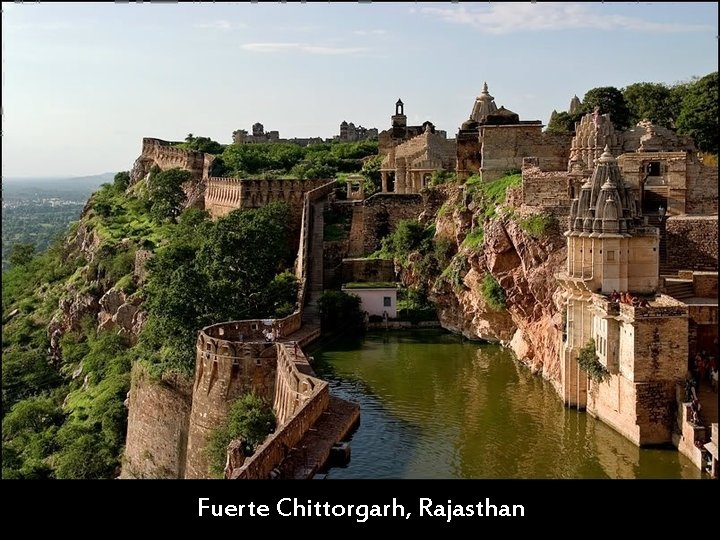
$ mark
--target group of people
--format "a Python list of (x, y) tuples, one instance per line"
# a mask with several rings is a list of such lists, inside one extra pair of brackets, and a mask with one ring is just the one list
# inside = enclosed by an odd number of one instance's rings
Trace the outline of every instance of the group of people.
[(697, 378), (698, 386), (702, 381), (710, 382), (711, 385), (714, 392), (717, 392), (718, 386), (718, 365), (716, 356), (709, 356), (706, 351), (703, 350), (695, 355), (694, 362), (694, 374)]
[(275, 342), (277, 338), (277, 329), (273, 328), (269, 330), (265, 329), (261, 330), (266, 342)]
[(622, 303), (630, 305), (634, 307), (649, 307), (649, 303), (647, 299), (632, 295), (630, 292), (620, 292), (613, 290), (610, 296), (611, 302), (618, 303)]

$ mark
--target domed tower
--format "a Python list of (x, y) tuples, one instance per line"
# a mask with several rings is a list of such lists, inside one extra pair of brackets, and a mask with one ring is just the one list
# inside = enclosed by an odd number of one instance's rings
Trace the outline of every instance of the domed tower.
[(607, 312), (600, 314), (596, 305), (603, 305), (613, 293), (628, 293), (634, 296), (650, 296), (657, 292), (659, 271), (659, 236), (657, 227), (646, 226), (636, 203), (638, 194), (625, 183), (615, 158), (607, 146), (597, 160), (593, 174), (581, 186), (577, 198), (572, 200), (567, 230), (567, 268), (558, 277), (566, 302), (566, 339), (562, 346), (561, 377), (563, 398), (568, 405), (584, 408), (587, 402), (588, 377), (577, 365), (578, 352), (592, 339), (598, 339), (598, 354), (610, 368), (617, 365), (620, 326), (613, 320), (609, 324)]
[(587, 408), (589, 413), (611, 426), (638, 446), (671, 443), (676, 418), (672, 411), (676, 401), (675, 388), (682, 381), (687, 369), (688, 341), (688, 306), (672, 297), (658, 293), (659, 277), (659, 236), (657, 227), (648, 226), (640, 211), (638, 193), (625, 182), (616, 161), (607, 145), (598, 158), (592, 176), (580, 186), (579, 196), (572, 201), (567, 233), (567, 269), (558, 278), (566, 304), (566, 335), (561, 345), (561, 392), (566, 405)]
[(498, 109), (494, 101), (494, 97), (489, 94), (487, 83), (485, 81), (481, 94), (476, 98), (470, 117), (470, 119), (475, 121), (481, 124), (485, 122), (487, 116), (497, 111)]
[(571, 277), (582, 279), (590, 291), (608, 294), (613, 291), (627, 291), (640, 294), (651, 294), (657, 290), (658, 274), (657, 229), (648, 227), (637, 228), (642, 224), (642, 218), (636, 204), (637, 194), (624, 182), (616, 160), (607, 147), (599, 158), (593, 174), (581, 187), (579, 197), (572, 201), (569, 219), (568, 242), (568, 259), (567, 274)]

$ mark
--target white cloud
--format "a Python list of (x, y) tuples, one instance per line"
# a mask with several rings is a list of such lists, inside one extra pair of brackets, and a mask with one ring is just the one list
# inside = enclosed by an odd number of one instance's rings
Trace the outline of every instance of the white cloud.
[(533, 3), (492, 3), (477, 9), (468, 9), (464, 6), (443, 8), (424, 7), (419, 10), (423, 14), (437, 17), (447, 22), (472, 26), (490, 34), (504, 34), (521, 31), (546, 31), (576, 29), (627, 30), (645, 32), (688, 32), (714, 29), (709, 25), (652, 22), (638, 18), (612, 14), (607, 11), (613, 8), (612, 4), (602, 4), (603, 13), (586, 5), (575, 3)]
[(374, 29), (370, 30), (356, 30), (353, 32), (355, 35), (362, 36), (372, 36), (383, 35), (387, 33), (387, 31), (382, 29)]
[(197, 28), (219, 30), (229, 30), (235, 28), (245, 28), (248, 26), (244, 23), (232, 23), (226, 20), (217, 20), (209, 22), (200, 23), (193, 25)]
[(253, 52), (268, 53), (273, 53), (285, 51), (295, 51), (313, 54), (330, 55), (356, 54), (368, 51), (366, 47), (340, 47), (288, 42), (266, 42), (264, 43), (248, 43), (241, 45), (242, 49)]

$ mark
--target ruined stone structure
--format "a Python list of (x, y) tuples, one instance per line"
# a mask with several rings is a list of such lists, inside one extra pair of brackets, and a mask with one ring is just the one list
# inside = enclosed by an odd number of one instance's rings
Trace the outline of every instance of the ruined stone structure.
[(381, 163), (381, 172), (382, 192), (406, 194), (417, 193), (428, 185), (433, 172), (454, 169), (456, 149), (454, 140), (449, 140), (431, 130), (431, 126), (427, 124), (423, 133), (405, 142), (391, 148)]
[(233, 142), (236, 144), (250, 144), (265, 143), (280, 142), (279, 133), (278, 131), (271, 131), (265, 132), (264, 127), (260, 122), (253, 124), (252, 128), (252, 132), (251, 136), (246, 130), (237, 130), (233, 132)]
[[(404, 103), (399, 98), (395, 106), (395, 113), (391, 118), (391, 128), (383, 131), (378, 134), (378, 139), (379, 155), (385, 155), (394, 147), (412, 138), (425, 132), (428, 126), (432, 133), (436, 133), (435, 126), (429, 121), (425, 121), (422, 125), (416, 126), (407, 126), (407, 117), (404, 113)], [(438, 131), (439, 135), (447, 136), (445, 132)]]
[(542, 132), (542, 121), (521, 121), (517, 114), (503, 107), (498, 108), (485, 83), (482, 91), (475, 101), (469, 119), (460, 126), (457, 137), (456, 173), (459, 180), (463, 181), (473, 174), (480, 174), (484, 181), (491, 181), (504, 175), (509, 170), (520, 170), (523, 164), (523, 158), (533, 156), (544, 170), (562, 170), (566, 167), (569, 151), (570, 136), (564, 135), (554, 135)]
[(147, 175), (153, 166), (157, 166), (163, 170), (178, 168), (189, 171), (196, 181), (210, 176), (214, 156), (193, 150), (178, 148), (179, 142), (172, 142), (154, 138), (143, 138), (141, 154), (136, 160), (131, 171), (131, 184), (136, 182)]
[(296, 144), (300, 146), (307, 146), (311, 144), (317, 144), (325, 142), (321, 137), (281, 139), (279, 136), (279, 132), (275, 130), (266, 132), (262, 123), (255, 123), (252, 127), (252, 135), (245, 130), (240, 129), (233, 132), (232, 137), (233, 143), (238, 145), (247, 144), (274, 143), (289, 143)]
[(340, 124), (339, 135), (334, 138), (343, 142), (352, 142), (364, 140), (378, 139), (378, 132), (377, 128), (366, 128), (360, 125), (356, 126), (351, 122), (349, 123), (344, 121)]
[[(579, 197), (572, 200), (567, 236), (568, 248), (567, 269), (559, 278), (566, 301), (567, 338), (562, 347), (561, 368), (562, 396), (566, 404), (584, 408), (639, 445), (667, 443), (671, 441), (672, 427), (671, 405), (675, 400), (674, 388), (687, 371), (687, 306), (672, 298), (658, 293), (658, 259), (659, 233), (656, 227), (644, 225), (641, 212), (635, 205), (636, 198), (626, 184), (608, 145), (598, 160), (593, 176), (582, 185)], [(591, 380), (577, 363), (578, 352), (593, 339), (598, 359), (609, 375), (606, 381)], [(648, 299), (644, 305), (632, 305), (611, 297), (612, 292), (626, 292)]]
[(225, 215), (233, 210), (259, 208), (274, 202), (285, 202), (290, 206), (291, 214), (298, 220), (302, 209), (304, 193), (332, 181), (328, 179), (296, 180), (270, 180), (224, 177), (209, 177), (207, 181), (207, 185), (205, 193), (205, 208), (213, 218)]

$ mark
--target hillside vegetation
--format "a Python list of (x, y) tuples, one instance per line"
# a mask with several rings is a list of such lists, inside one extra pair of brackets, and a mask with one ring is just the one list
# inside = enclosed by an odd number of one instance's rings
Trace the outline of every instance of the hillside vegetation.
[[(128, 416), (124, 403), (129, 389), (131, 362), (143, 361), (154, 375), (161, 378), (172, 372), (190, 374), (194, 365), (194, 344), (199, 327), (229, 319), (288, 315), (294, 308), (297, 280), (287, 270), (293, 265), (287, 242), (288, 207), (278, 202), (258, 210), (235, 211), (213, 222), (204, 211), (184, 208), (183, 171), (156, 171), (127, 191), (128, 173), (118, 173), (113, 184), (105, 184), (92, 197), (79, 222), (72, 225), (66, 237), (57, 240), (42, 254), (19, 251), (11, 268), (3, 274), (2, 478), (110, 478), (118, 475)], [(127, 305), (135, 305), (147, 316), (129, 332), (110, 324), (106, 329), (98, 329), (98, 313), (103, 309), (100, 300), (108, 292), (123, 295)], [(140, 251), (150, 258), (139, 276), (135, 258)]]

